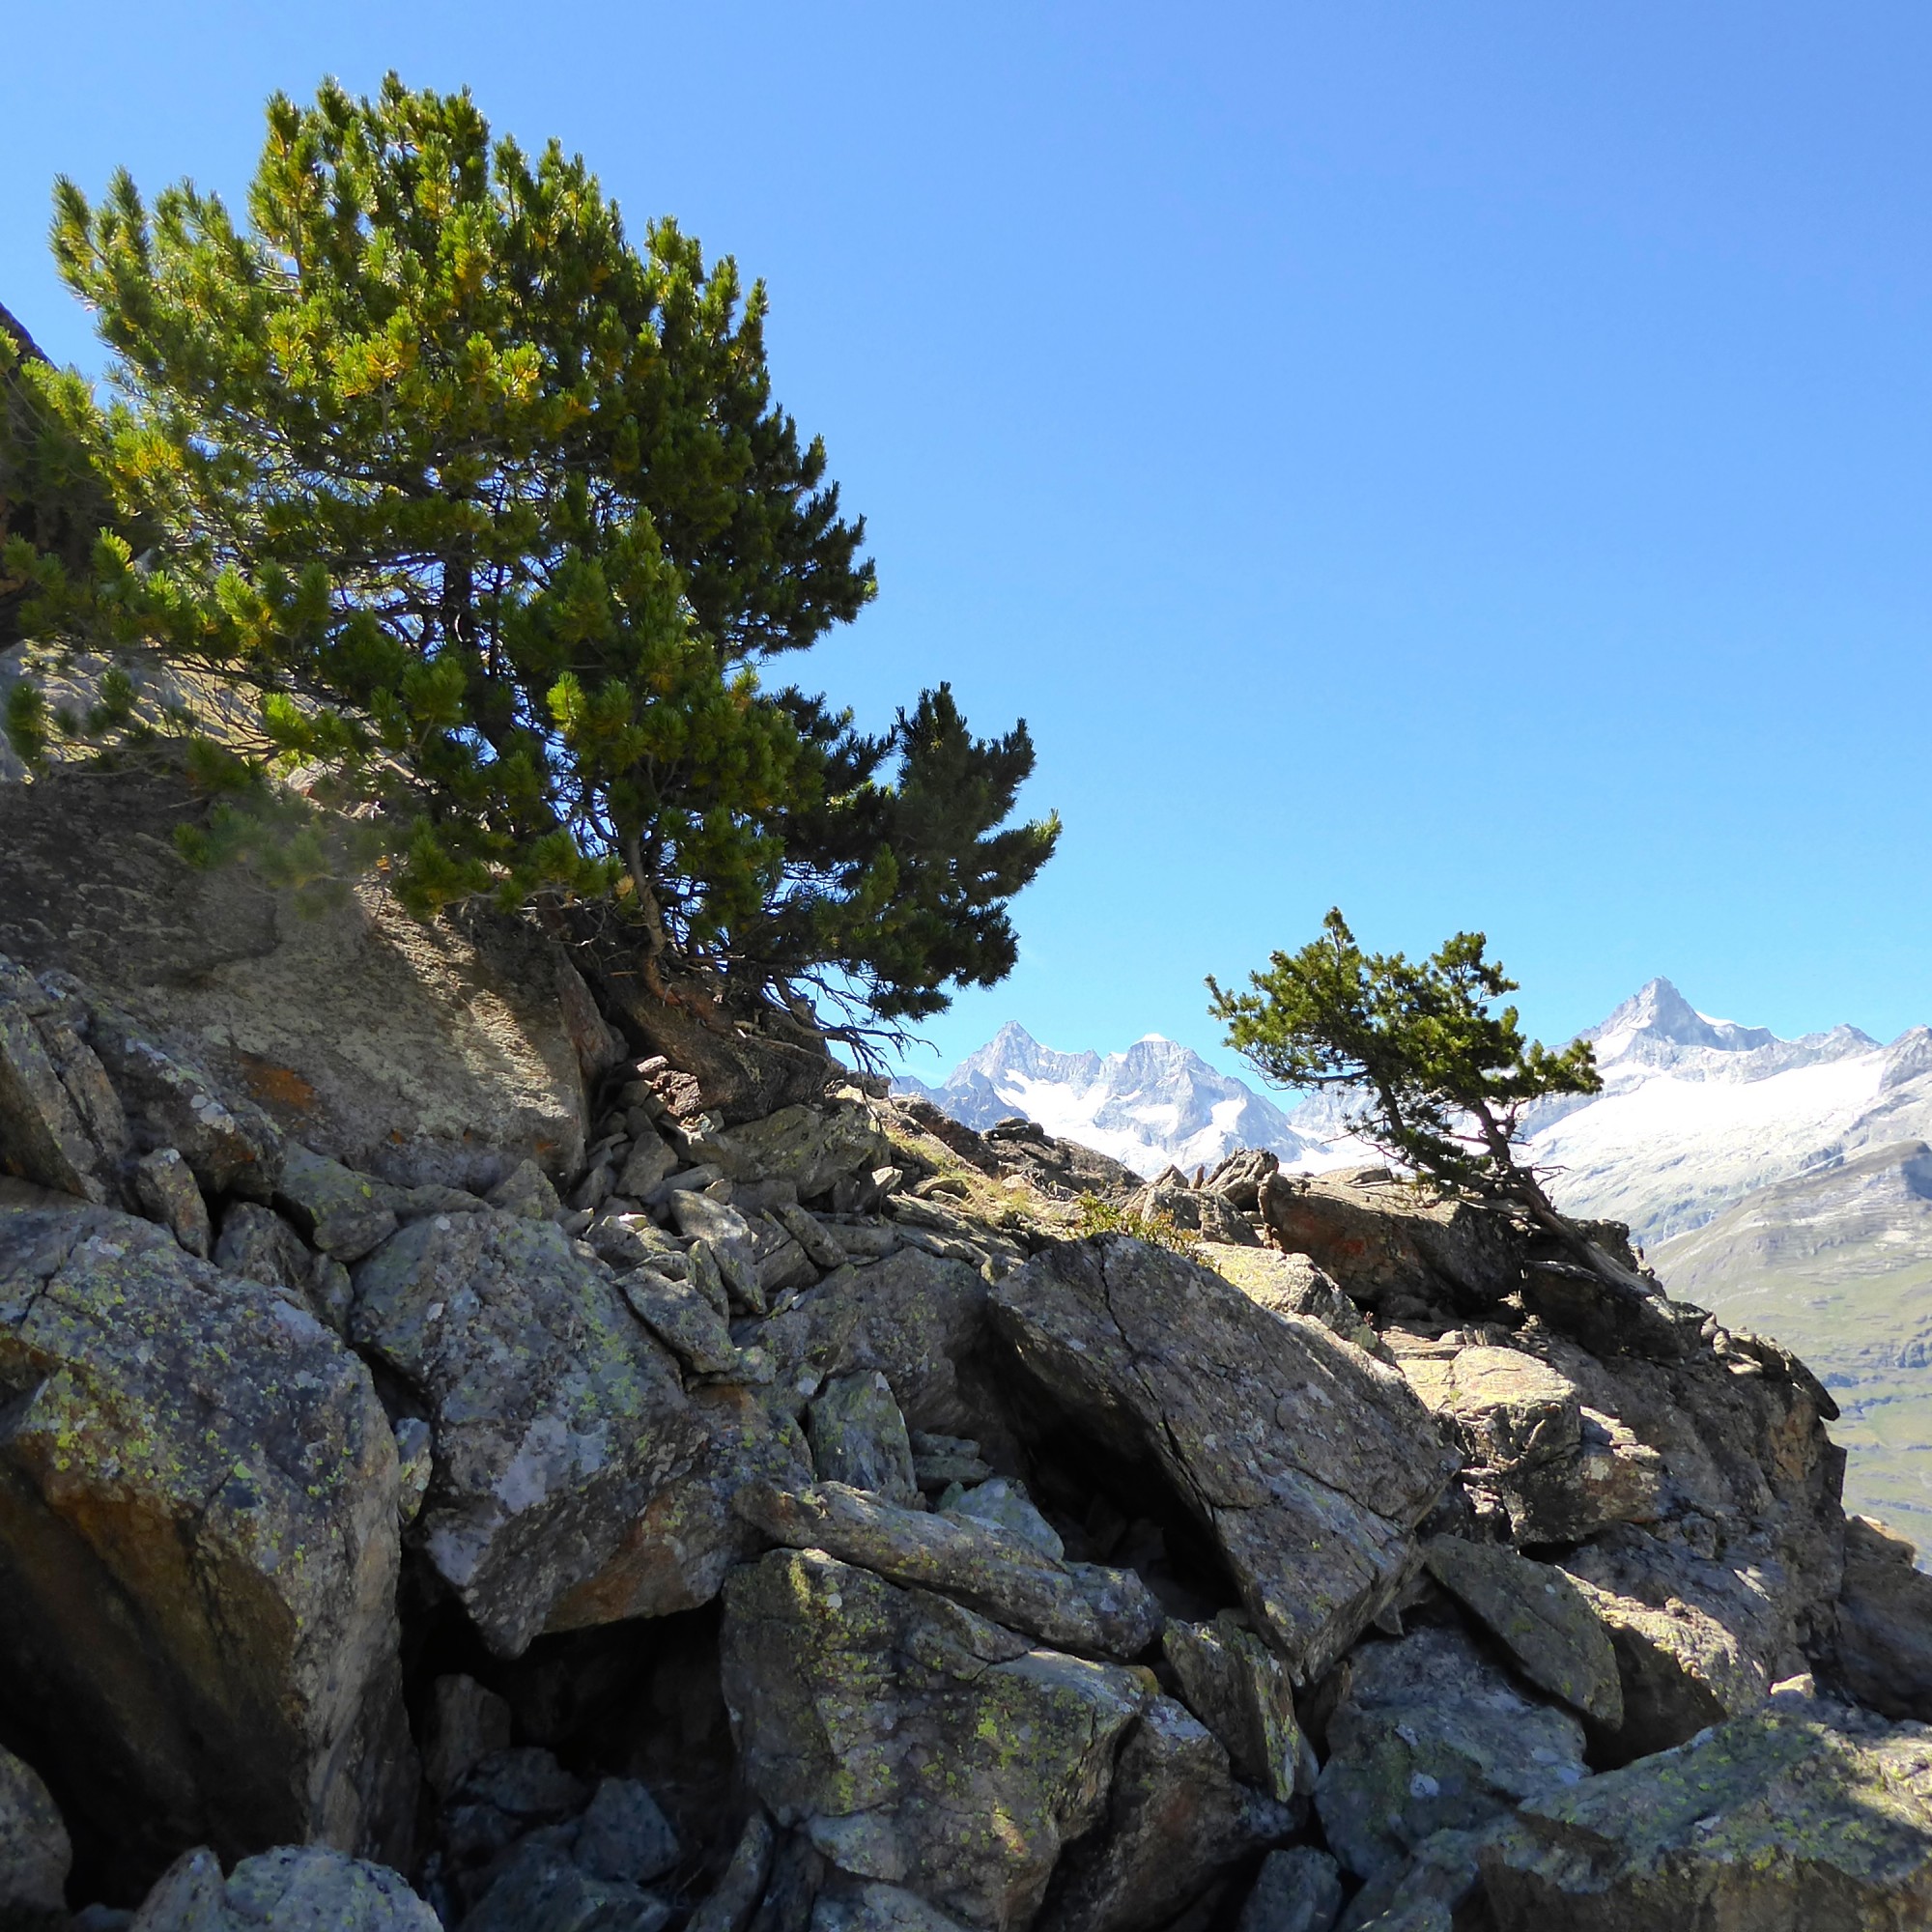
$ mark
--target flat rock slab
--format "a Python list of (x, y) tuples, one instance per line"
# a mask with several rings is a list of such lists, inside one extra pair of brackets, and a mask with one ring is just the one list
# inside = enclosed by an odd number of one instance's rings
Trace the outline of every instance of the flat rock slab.
[(842, 1871), (906, 1889), (962, 1924), (1022, 1932), (1037, 1913), (1062, 1848), (1101, 1821), (1122, 1736), (1154, 1695), (1149, 1673), (1049, 1652), (934, 1593), (902, 1588), (818, 1551), (783, 1551), (734, 1572), (727, 1582), (722, 1643), (724, 1692), (747, 1778), (780, 1823), (800, 1829)]
[(488, 1209), (412, 1222), (355, 1268), (353, 1337), (420, 1393), (436, 1435), (436, 1474), (413, 1532), (495, 1651), (519, 1654), (574, 1592), (593, 1591), (605, 1568), (623, 1559), (625, 1535), (663, 1492), (691, 1473), (708, 1440), (688, 1403), (672, 1357), (632, 1310), (607, 1270), (581, 1256), (554, 1225)]
[(1069, 1419), (1122, 1454), (1157, 1463), (1223, 1551), (1254, 1624), (1301, 1681), (1317, 1676), (1344, 1653), (1401, 1582), (1413, 1557), (1412, 1527), (1440, 1494), (1458, 1463), (1434, 1420), (1399, 1376), (1313, 1321), (1269, 1313), (1212, 1269), (1121, 1236), (1105, 1236), (1051, 1249), (991, 1290), (991, 1317), (1029, 1378)]
[(138, 1889), (186, 1845), (204, 1841), (229, 1853), (300, 1836), (352, 1846), (407, 1835), (415, 1776), (401, 1709), (395, 1602), (400, 1563), (396, 1441), (366, 1369), (327, 1328), (270, 1286), (219, 1273), (150, 1222), (0, 1181), (0, 1383), (10, 1394), (0, 1437), (0, 1696), (25, 1730), (48, 1741), (43, 1767), (68, 1798), (71, 1824), (110, 1844), (114, 1882)]
[(1615, 1730), (1623, 1722), (1623, 1697), (1615, 1650), (1590, 1594), (1560, 1569), (1527, 1559), (1506, 1546), (1482, 1546), (1439, 1536), (1424, 1546), (1424, 1562), (1435, 1578), (1510, 1649), (1524, 1676), (1583, 1714)]
[(1680, 1925), (1703, 1932), (1901, 1932), (1932, 1922), (1932, 1735), (1917, 1724), (1892, 1727), (1843, 1708), (1782, 1695), (1772, 1708), (1723, 1723), (1678, 1750), (1661, 1753), (1521, 1805), (1515, 1826), (1483, 1854), (1484, 1884), (1498, 1932), (1648, 1932)]
[(1161, 1627), (1161, 1609), (1145, 1583), (1134, 1573), (1063, 1562), (1009, 1528), (974, 1518), (911, 1510), (839, 1483), (817, 1484), (794, 1492), (750, 1482), (739, 1492), (734, 1506), (774, 1542), (795, 1548), (821, 1549), (904, 1584), (942, 1591), (983, 1614), (1063, 1648), (1130, 1659), (1147, 1647)]

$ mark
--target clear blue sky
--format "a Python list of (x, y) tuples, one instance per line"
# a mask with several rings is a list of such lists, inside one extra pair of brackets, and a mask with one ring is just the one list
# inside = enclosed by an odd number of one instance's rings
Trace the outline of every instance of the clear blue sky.
[(1116, 1048), (1151, 1030), (1211, 1047), (1200, 987), (1307, 937), (1336, 901), (1370, 943), (1425, 949), (1457, 925), (1482, 926), (1525, 985), (1528, 1020), (1562, 1037), (1661, 972), (1705, 1009), (1795, 1032), (1847, 1019), (1884, 1037), (1932, 1016), (1932, 12), (1891, 0), (1840, 9), (1780, 0), (1142, 6), (618, 5), (121, 4), (11, 9), (0, 73), (0, 293), (57, 356), (99, 367), (92, 336), (46, 263), (47, 187), (57, 170), (97, 190), (120, 161), (150, 190), (180, 175), (239, 192), (270, 88), (306, 94), (325, 71), (365, 90), (391, 65), (414, 84), (470, 85), (497, 128), (583, 151), (635, 223), (665, 211), (771, 284), (776, 384), (869, 523), (882, 597), (818, 662), (819, 680), (872, 721), (947, 676), (982, 730), (1026, 715), (1041, 754), (1031, 803), (1065, 815), (1062, 854), (1019, 905), (1021, 969), (930, 1029), (944, 1066), (1010, 1016), (1057, 1046)]

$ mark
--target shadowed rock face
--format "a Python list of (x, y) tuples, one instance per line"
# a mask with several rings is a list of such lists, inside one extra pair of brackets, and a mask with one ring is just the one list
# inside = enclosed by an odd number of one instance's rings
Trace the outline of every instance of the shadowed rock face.
[(1268, 1313), (1217, 1274), (1180, 1257), (1115, 1236), (1055, 1246), (992, 1290), (992, 1317), (1024, 1372), (1074, 1424), (1137, 1461), (1155, 1461), (1219, 1546), (1258, 1630), (1300, 1677), (1319, 1674), (1346, 1650), (1403, 1579), (1414, 1554), (1410, 1529), (1441, 1493), (1457, 1460), (1403, 1378), (1313, 1321)]
[(576, 1170), (586, 1143), (584, 1074), (570, 1009), (583, 989), (549, 943), (526, 927), (494, 919), (414, 921), (376, 880), (360, 882), (345, 903), (310, 918), (237, 867), (196, 871), (176, 855), (171, 829), (202, 809), (183, 783), (150, 775), (58, 775), (34, 785), (0, 783), (0, 949), (32, 969), (71, 971), (108, 1004), (125, 1009), (170, 1053), (206, 1070), (226, 1099), (255, 1104), (302, 1144), (388, 1181), (490, 1186), (531, 1155), (552, 1174)]
[(204, 1841), (238, 1852), (277, 1840), (317, 1837), (350, 1850), (365, 1845), (415, 1776), (402, 1719), (394, 1603), (399, 1562), (396, 1443), (364, 1367), (317, 1321), (270, 1288), (217, 1273), (150, 1223), (8, 1181), (0, 1185), (0, 1634), (9, 1666), (0, 1694), (31, 1735), (78, 1835), (111, 1847), (106, 1861), (124, 1885), (144, 1882), (183, 1846)]

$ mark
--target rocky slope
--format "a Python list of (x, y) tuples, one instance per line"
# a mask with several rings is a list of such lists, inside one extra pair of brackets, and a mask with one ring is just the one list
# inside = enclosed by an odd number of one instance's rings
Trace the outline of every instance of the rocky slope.
[(1515, 1222), (1363, 1172), (1293, 1176), (1266, 1150), (1236, 1152), (1200, 1185), (1137, 1174), (1024, 1123), (977, 1132), (915, 1096), (881, 1102), (826, 1061), (807, 1099), (760, 1114), (613, 1027), (559, 944), (520, 927), (399, 924), (377, 884), (318, 924), (238, 875), (186, 875), (161, 834), (185, 802), (155, 778), (63, 777), (0, 793), (0, 1926), (483, 1932), (1395, 1932), (1649, 1927), (1909, 1927), (1932, 1918), (1932, 1589), (1902, 1544), (1842, 1516), (1832, 1398), (1788, 1352), (1649, 1288), (1610, 1296)]

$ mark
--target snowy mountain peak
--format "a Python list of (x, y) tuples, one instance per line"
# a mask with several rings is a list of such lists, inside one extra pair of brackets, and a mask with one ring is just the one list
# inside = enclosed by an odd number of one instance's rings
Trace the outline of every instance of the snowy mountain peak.
[(1768, 1029), (1741, 1027), (1732, 1022), (1712, 1019), (1693, 1009), (1669, 979), (1653, 978), (1634, 996), (1619, 1005), (1603, 1023), (1583, 1036), (1600, 1043), (1600, 1061), (1622, 1056), (1641, 1040), (1650, 1045), (1670, 1045), (1724, 1051), (1748, 1051), (1774, 1043), (1775, 1037)]

